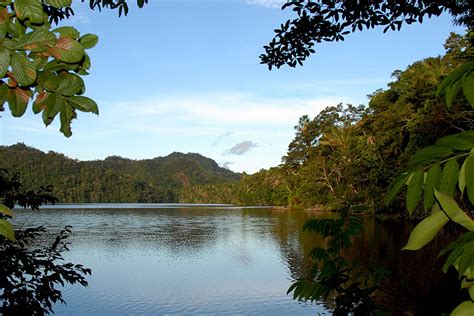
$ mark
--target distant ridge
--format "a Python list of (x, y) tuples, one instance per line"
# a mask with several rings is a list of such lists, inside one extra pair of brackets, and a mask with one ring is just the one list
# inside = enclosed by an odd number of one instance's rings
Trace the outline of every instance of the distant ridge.
[(10, 146), (0, 146), (0, 168), (8, 169), (10, 173), (19, 172), (26, 189), (50, 184), (54, 186), (54, 194), (59, 198), (60, 202), (78, 203), (95, 202), (134, 202), (167, 203), (178, 202), (179, 191), (183, 188), (199, 184), (211, 184), (237, 181), (241, 175), (221, 167), (213, 160), (196, 153), (183, 154), (178, 152), (174, 152), (164, 157), (157, 157), (152, 159), (134, 160), (117, 156), (109, 156), (103, 160), (81, 161), (69, 158), (63, 154), (52, 151), (47, 153), (21, 143)]

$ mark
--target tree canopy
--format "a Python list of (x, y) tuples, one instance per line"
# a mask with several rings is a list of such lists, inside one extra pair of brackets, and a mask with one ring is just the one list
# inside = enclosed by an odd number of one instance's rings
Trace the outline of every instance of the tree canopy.
[(440, 15), (444, 12), (450, 12), (454, 18), (455, 23), (471, 28), (474, 26), (474, 11), (471, 1), (465, 0), (458, 1), (450, 0), (427, 1), (423, 0), (417, 0), (397, 1), (393, 0), (379, 1), (338, 1), (318, 0), (314, 1), (298, 0), (292, 0), (284, 4), (282, 9), (289, 8), (296, 12), (297, 18), (288, 20), (275, 30), (275, 35), (268, 45), (264, 46), (265, 53), (260, 56), (262, 64), (266, 64), (270, 68), (275, 67), (279, 68), (284, 65), (292, 67), (303, 64), (303, 61), (315, 52), (315, 45), (324, 41), (343, 41), (346, 35), (354, 31), (379, 27), (384, 27), (384, 32), (390, 30), (400, 30), (403, 24), (421, 23), (424, 19)]

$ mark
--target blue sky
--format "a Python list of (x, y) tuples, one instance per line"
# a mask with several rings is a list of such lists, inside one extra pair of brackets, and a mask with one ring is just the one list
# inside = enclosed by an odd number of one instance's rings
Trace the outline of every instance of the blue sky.
[(235, 171), (252, 173), (260, 169), (278, 165), (294, 135), (293, 127), (301, 115), (308, 114), (313, 117), (324, 107), (340, 103), (367, 104), (367, 95), (379, 88), (385, 88), (394, 69), (402, 69), (419, 59), (442, 54), (444, 41), (452, 31), (462, 33), (462, 29), (453, 26), (449, 15), (431, 19), (422, 24), (404, 26), (401, 31), (383, 34), (382, 28), (348, 35), (344, 42), (323, 44), (316, 47), (317, 52), (299, 69), (284, 68), (270, 71), (264, 65), (260, 65), (258, 56), (263, 52), (262, 48), (273, 36), (273, 30), (293, 14), (279, 9), (278, 1), (264, 0), (169, 0), (165, 1), (153, 0), (141, 10), (135, 8), (134, 0), (130, 0), (131, 9), (128, 16), (119, 18), (116, 11), (90, 11), (85, 3), (75, 0), (76, 16), (60, 25), (73, 25), (83, 33), (96, 33), (100, 39), (99, 44), (89, 52), (92, 60), (91, 74), (84, 78), (87, 86), (86, 94), (99, 104), (100, 116), (80, 112), (73, 124), (73, 136), (68, 139), (59, 133), (59, 121), (45, 128), (39, 115), (35, 117), (30, 108), (21, 119), (12, 118), (8, 110), (0, 115), (0, 144), (7, 145), (21, 142), (45, 151), (54, 150), (76, 159), (85, 160), (102, 159), (110, 155), (118, 155), (133, 159), (143, 159), (168, 155), (174, 151), (200, 153)]

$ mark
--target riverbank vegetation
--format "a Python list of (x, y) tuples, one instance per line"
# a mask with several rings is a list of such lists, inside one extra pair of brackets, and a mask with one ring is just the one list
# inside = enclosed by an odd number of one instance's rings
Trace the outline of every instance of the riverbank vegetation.
[(303, 114), (295, 128), (295, 137), (291, 142), (280, 166), (258, 172), (251, 175), (244, 174), (239, 183), (232, 183), (192, 186), (182, 190), (180, 198), (182, 202), (208, 203), (213, 202), (247, 205), (268, 205), (313, 208), (323, 205), (335, 208), (339, 206), (363, 204), (368, 205), (378, 212), (389, 213), (403, 212), (405, 201), (403, 197), (397, 199), (398, 206), (392, 204), (390, 208), (384, 206), (383, 200), (398, 172), (406, 168), (411, 157), (417, 150), (433, 144), (441, 137), (469, 130), (474, 127), (474, 112), (462, 94), (457, 95), (448, 109), (445, 99), (437, 97), (436, 92), (442, 80), (461, 64), (474, 56), (474, 51), (467, 35), (462, 36), (452, 33), (445, 43), (445, 55), (416, 61), (404, 70), (395, 70), (392, 75), (393, 80), (386, 89), (380, 89), (370, 94), (367, 106), (360, 106), (338, 104), (329, 106), (313, 118)]
[(3, 167), (13, 172), (19, 172), (22, 176), (26, 189), (30, 190), (39, 186), (51, 185), (54, 195), (63, 203), (92, 203), (115, 202), (131, 203), (135, 202), (152, 203), (169, 203), (178, 202), (178, 197), (181, 189), (192, 185), (228, 182), (236, 182), (241, 175), (220, 167), (215, 161), (198, 154), (191, 154), (173, 153), (165, 157), (160, 157), (152, 159), (133, 160), (115, 156), (108, 157), (104, 160), (86, 161), (75, 160), (53, 151), (46, 153), (23, 144), (18, 144), (10, 146), (0, 146), (0, 158)]

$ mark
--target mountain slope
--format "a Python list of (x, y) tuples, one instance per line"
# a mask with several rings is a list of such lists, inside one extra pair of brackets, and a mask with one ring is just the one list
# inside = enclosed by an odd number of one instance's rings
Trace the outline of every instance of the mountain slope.
[(0, 146), (0, 168), (4, 168), (12, 172), (19, 172), (27, 189), (50, 184), (54, 186), (54, 194), (59, 198), (60, 202), (177, 202), (180, 189), (198, 184), (208, 184), (237, 181), (240, 175), (218, 166), (216, 162), (199, 154), (193, 153), (184, 154), (175, 152), (165, 157), (158, 157), (153, 159), (133, 160), (116, 156), (110, 156), (103, 160), (87, 161), (80, 161), (69, 158), (62, 154), (50, 151), (46, 153), (23, 144), (18, 144), (10, 146)]

